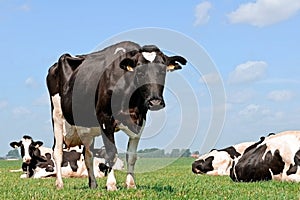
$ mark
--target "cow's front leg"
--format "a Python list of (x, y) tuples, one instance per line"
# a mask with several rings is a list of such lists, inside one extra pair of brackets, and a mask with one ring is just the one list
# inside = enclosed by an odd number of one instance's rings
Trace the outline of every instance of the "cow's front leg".
[(54, 139), (54, 149), (53, 156), (55, 161), (56, 171), (56, 185), (57, 189), (59, 189), (63, 188), (63, 184), (61, 167), (63, 156), (63, 134), (65, 127), (65, 121), (61, 108), (61, 99), (58, 93), (57, 95), (52, 96), (52, 110), (53, 128), (55, 141)]
[(61, 168), (63, 153), (63, 138), (62, 134), (60, 135), (59, 135), (55, 133), (55, 145), (53, 155), (55, 161), (56, 171), (56, 185), (57, 189), (62, 189), (63, 187), (62, 173)]
[(126, 160), (127, 166), (127, 170), (126, 185), (128, 189), (133, 188), (135, 189), (136, 187), (134, 179), (134, 169), (137, 158), (137, 148), (140, 138), (129, 138), (127, 149)]
[(55, 142), (54, 146), (53, 157), (55, 161), (56, 171), (56, 188), (58, 189), (62, 189), (63, 187), (62, 172), (61, 167), (63, 156), (63, 120), (60, 120), (54, 119), (54, 128)]
[(104, 145), (106, 149), (106, 155), (107, 153), (105, 160), (107, 165), (109, 169), (107, 170), (109, 171), (106, 186), (108, 191), (113, 191), (117, 190), (116, 184), (116, 180), (114, 174), (114, 170), (112, 170), (112, 168), (116, 161), (117, 157), (117, 150), (115, 145), (114, 134), (114, 127), (112, 127), (104, 126), (103, 129), (104, 134), (102, 136)]

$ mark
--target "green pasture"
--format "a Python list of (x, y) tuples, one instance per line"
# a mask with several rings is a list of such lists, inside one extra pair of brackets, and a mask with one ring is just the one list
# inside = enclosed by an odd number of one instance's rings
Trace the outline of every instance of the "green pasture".
[(56, 190), (54, 185), (55, 183), (55, 178), (37, 179), (19, 179), (21, 172), (13, 173), (9, 172), (10, 169), (18, 169), (21, 165), (21, 161), (0, 161), (0, 199), (7, 200), (25, 200), (29, 199), (44, 200), (61, 199), (65, 200), (72, 199), (131, 199), (149, 199), (153, 200), (172, 199), (256, 199), (285, 199), (289, 200), (294, 199), (300, 199), (300, 183), (293, 183), (273, 181), (266, 182), (244, 183), (235, 183), (228, 177), (217, 177), (200, 175), (196, 175), (191, 172), (191, 164), (194, 160), (190, 158), (182, 158), (175, 160), (171, 160), (171, 158), (144, 158), (138, 160), (136, 177), (137, 189), (127, 190), (124, 186), (126, 173), (122, 171), (115, 172), (118, 184), (118, 191), (108, 193), (105, 189), (106, 178), (98, 179), (98, 188), (93, 190), (88, 188), (87, 178), (68, 178), (64, 179), (65, 188), (61, 190)]

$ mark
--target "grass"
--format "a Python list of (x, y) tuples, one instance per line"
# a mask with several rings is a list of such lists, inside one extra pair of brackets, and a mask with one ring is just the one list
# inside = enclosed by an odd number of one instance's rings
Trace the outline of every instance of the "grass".
[(115, 199), (194, 199), (273, 199), (300, 199), (300, 183), (280, 182), (276, 181), (247, 183), (234, 183), (230, 178), (225, 176), (221, 177), (204, 176), (196, 175), (191, 172), (191, 164), (194, 159), (186, 158), (181, 158), (177, 160), (163, 159), (138, 159), (136, 179), (137, 190), (127, 190), (124, 186), (126, 172), (116, 172), (116, 176), (118, 184), (118, 191), (108, 193), (105, 189), (106, 178), (98, 179), (98, 188), (93, 190), (88, 188), (87, 178), (64, 178), (65, 187), (61, 190), (56, 190), (54, 184), (56, 178), (38, 179), (19, 179), (20, 173), (10, 173), (8, 169), (18, 169), (21, 165), (21, 161), (0, 161), (0, 199), (10, 200), (11, 199), (20, 199), (24, 200), (31, 199), (36, 199), (40, 200), (47, 199)]

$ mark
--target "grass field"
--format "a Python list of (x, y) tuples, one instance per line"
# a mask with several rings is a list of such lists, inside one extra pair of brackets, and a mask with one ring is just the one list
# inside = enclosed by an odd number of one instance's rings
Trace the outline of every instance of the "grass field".
[[(218, 177), (194, 175), (191, 171), (191, 164), (194, 160), (190, 158), (181, 158), (173, 162), (164, 158), (158, 159), (142, 159), (138, 160), (137, 167), (137, 171), (150, 171), (152, 172), (136, 173), (137, 190), (127, 190), (123, 184), (126, 176), (126, 172), (116, 172), (116, 176), (118, 184), (118, 191), (108, 193), (105, 189), (106, 178), (98, 179), (98, 188), (93, 190), (88, 189), (87, 178), (72, 178), (64, 179), (65, 188), (61, 190), (56, 190), (54, 184), (56, 178), (38, 179), (19, 179), (20, 173), (10, 173), (8, 169), (18, 169), (21, 165), (21, 161), (0, 161), (0, 199), (7, 200), (11, 199), (16, 200), (36, 199), (37, 200), (48, 199), (46, 200), (55, 199), (127, 199), (185, 199), (277, 199), (300, 199), (300, 183), (277, 182), (275, 181), (250, 183), (233, 183), (229, 177)], [(151, 171), (154, 165), (164, 167), (155, 171)], [(168, 163), (172, 163), (166, 166), (164, 166)]]

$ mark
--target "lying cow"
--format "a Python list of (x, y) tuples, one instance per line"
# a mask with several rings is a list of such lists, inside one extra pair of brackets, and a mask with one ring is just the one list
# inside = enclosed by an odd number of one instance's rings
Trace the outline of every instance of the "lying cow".
[(10, 145), (11, 147), (16, 148), (20, 147), (21, 151), (21, 156), (23, 161), (22, 165), (22, 169), (24, 173), (24, 174), (21, 175), (21, 178), (25, 178), (34, 176), (35, 172), (35, 170), (40, 171), (40, 166), (45, 169), (45, 171), (50, 173), (50, 174), (54, 172), (54, 162), (50, 163), (48, 157), (52, 155), (52, 150), (48, 148), (42, 147), (43, 143), (44, 142), (38, 141), (33, 141), (31, 137), (26, 135), (18, 142), (11, 142)]
[[(106, 150), (104, 146), (102, 146), (102, 147), (98, 149), (96, 148), (92, 149), (92, 151), (94, 158), (94, 163), (98, 163), (99, 164), (95, 166), (97, 166), (101, 163), (105, 163), (105, 159), (106, 155), (107, 155)], [(115, 170), (123, 170), (124, 168), (124, 162), (119, 158), (117, 158), (113, 167), (111, 167)], [(100, 170), (107, 173), (109, 169), (106, 165), (104, 166), (103, 164), (102, 168), (99, 166), (102, 169)], [(103, 169), (104, 168), (106, 169)]]
[[(29, 177), (38, 178), (43, 178), (47, 177), (56, 176), (56, 168), (52, 157), (53, 151), (49, 148), (43, 147), (43, 142), (39, 141), (33, 141), (31, 137), (26, 135), (18, 142), (11, 142), (10, 144), (13, 148), (20, 147), (21, 151), (22, 161), (23, 159), (22, 167), (22, 171), (25, 173), (21, 175), (21, 178), (31, 178)], [(62, 172), (62, 177), (88, 177), (87, 169), (85, 165), (83, 156), (82, 152), (82, 148), (74, 147), (69, 150), (64, 149), (63, 153)], [(94, 175), (99, 178), (103, 177), (106, 169), (103, 167), (105, 160), (102, 158), (94, 157), (94, 169), (95, 167)], [(121, 170), (123, 169), (123, 161), (118, 158), (114, 167), (114, 169)]]
[(242, 156), (234, 160), (233, 166), (230, 172), (230, 177), (235, 181), (248, 182), (257, 181), (272, 180), (291, 181), (300, 182), (300, 172), (299, 168), (300, 164), (300, 131), (287, 131), (266, 137), (262, 137), (259, 142), (252, 145), (247, 148)]
[(201, 156), (196, 160), (193, 162), (192, 167), (192, 171), (196, 174), (221, 175), (229, 175), (230, 173), (230, 169), (232, 165), (233, 159), (237, 158), (237, 157), (241, 156), (246, 148), (253, 144), (253, 143), (249, 142), (245, 142), (239, 144), (222, 149), (218, 150), (214, 149), (212, 150), (208, 153)]

